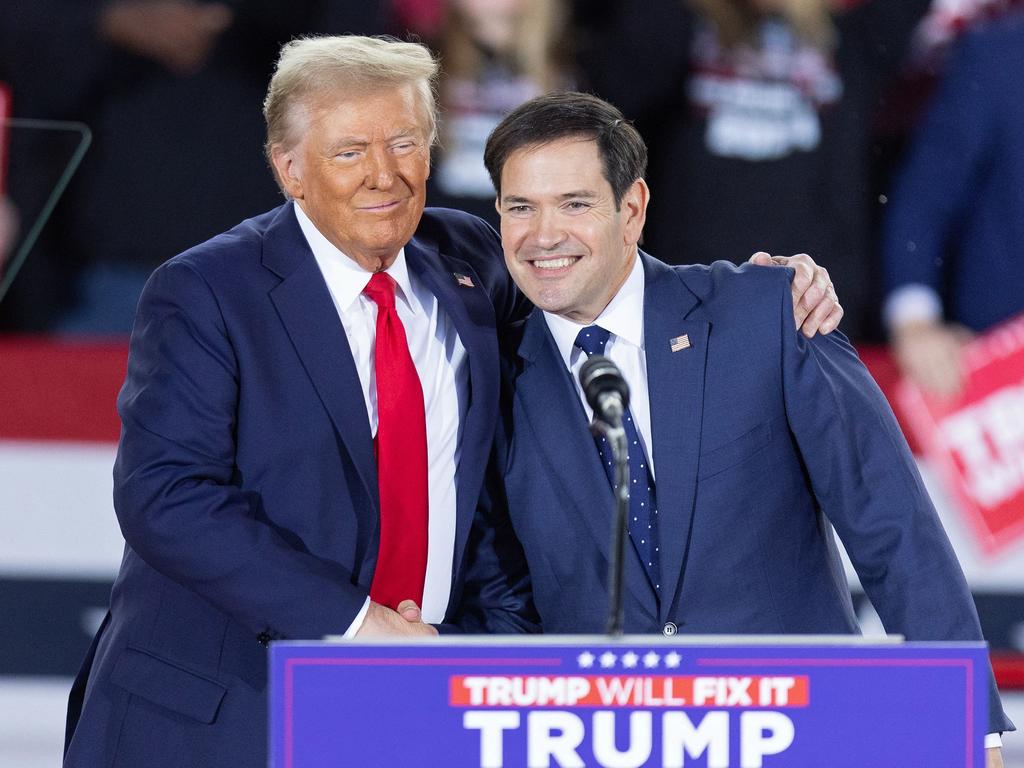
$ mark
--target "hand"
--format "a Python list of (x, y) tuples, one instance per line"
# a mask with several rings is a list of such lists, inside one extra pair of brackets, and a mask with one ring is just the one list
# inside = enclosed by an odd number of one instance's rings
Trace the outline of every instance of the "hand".
[(220, 3), (202, 4), (189, 0), (156, 0), (152, 2), (140, 2), (136, 0), (118, 0), (107, 6), (101, 17), (100, 32), (111, 43), (139, 55), (161, 63), (170, 71), (180, 74), (192, 74), (202, 67), (219, 36), (233, 22), (233, 13), (228, 6)]
[(963, 374), (961, 366), (961, 349), (972, 335), (965, 329), (935, 321), (908, 322), (893, 330), (891, 346), (893, 355), (903, 374), (927, 392), (946, 398), (954, 397), (961, 392), (963, 385)]
[(356, 637), (366, 639), (397, 637), (434, 636), (438, 634), (436, 629), (431, 625), (423, 623), (418, 606), (410, 599), (399, 604), (397, 611), (371, 601), (362, 625), (356, 633)]
[(986, 749), (986, 768), (1004, 768), (1004, 764), (1000, 747), (994, 747)]
[(828, 334), (836, 329), (844, 314), (827, 271), (824, 267), (818, 266), (808, 254), (798, 254), (790, 257), (772, 256), (765, 252), (757, 252), (750, 257), (749, 262), (763, 266), (779, 265), (793, 268), (795, 272), (791, 287), (796, 327), (802, 331), (806, 337), (811, 338), (817, 333)]

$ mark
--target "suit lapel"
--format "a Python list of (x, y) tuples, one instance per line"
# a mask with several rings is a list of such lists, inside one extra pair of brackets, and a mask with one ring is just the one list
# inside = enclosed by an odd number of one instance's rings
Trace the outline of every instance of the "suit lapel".
[[(515, 382), (515, 407), (525, 413), (535, 436), (538, 450), (545, 454), (551, 466), (558, 468), (557, 480), (567, 488), (567, 497), (574, 500), (576, 518), (583, 521), (605, 561), (609, 560), (612, 519), (613, 496), (575, 387), (540, 310), (534, 310), (527, 320), (519, 353), (527, 363)], [(654, 606), (655, 595), (633, 546), (627, 542), (623, 554), (625, 559), (635, 558), (637, 568), (625, 568), (625, 584), (641, 606)], [(550, 514), (553, 521), (560, 510), (535, 510), (540, 514)]]
[[(699, 305), (699, 299), (688, 288), (675, 270), (644, 255), (643, 262), (646, 276), (644, 306), (645, 341), (657, 499), (659, 514), (659, 534), (663, 590), (661, 603), (662, 621), (670, 618), (682, 580), (694, 509), (703, 406), (706, 356), (710, 326)], [(670, 341), (686, 334), (690, 346), (673, 352)]]
[[(498, 412), (498, 357), (493, 306), (480, 280), (468, 264), (440, 251), (436, 241), (416, 236), (406, 248), (406, 257), (409, 268), (434, 296), (453, 323), (466, 350), (469, 366), (469, 392), (467, 414), (461, 427), (460, 444), (460, 460), (457, 472), (456, 534), (453, 563), (453, 579), (457, 579), (478, 502), (491, 449)], [(457, 283), (456, 275), (469, 276), (472, 286)]]
[(375, 509), (379, 509), (377, 474), (371, 435), (358, 374), (344, 330), (324, 279), (289, 204), (283, 206), (264, 237), (263, 265), (283, 278), (282, 282), (270, 291), (270, 297), (305, 369), (352, 460)]

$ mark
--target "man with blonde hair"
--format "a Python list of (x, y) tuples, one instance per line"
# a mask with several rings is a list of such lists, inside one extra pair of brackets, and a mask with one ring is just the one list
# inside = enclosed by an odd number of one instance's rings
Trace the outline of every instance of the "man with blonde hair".
[[(288, 202), (172, 259), (153, 274), (140, 301), (119, 408), (123, 427), (114, 474), (114, 503), (127, 546), (110, 607), (70, 696), (65, 766), (263, 766), (266, 760), (266, 646), (272, 639), (431, 634), (437, 631), (524, 632), (537, 630), (521, 557), (503, 508), (482, 490), (498, 416), (499, 328), (524, 316), (527, 307), (504, 270), (497, 234), (481, 221), (456, 211), (423, 209), (436, 121), (432, 87), (438, 66), (423, 46), (378, 38), (343, 37), (300, 40), (285, 45), (266, 98), (267, 156)], [(807, 322), (818, 325), (835, 305), (827, 299)]]

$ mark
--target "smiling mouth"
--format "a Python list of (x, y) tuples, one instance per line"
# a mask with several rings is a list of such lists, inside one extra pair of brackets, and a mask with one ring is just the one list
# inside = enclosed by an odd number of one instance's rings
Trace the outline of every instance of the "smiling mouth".
[(399, 205), (403, 201), (396, 200), (371, 206), (362, 206), (360, 210), (371, 212), (378, 212), (391, 210)]
[(578, 261), (580, 257), (576, 256), (568, 256), (559, 258), (536, 260), (531, 260), (529, 263), (534, 267), (541, 270), (550, 271), (554, 271), (569, 268)]

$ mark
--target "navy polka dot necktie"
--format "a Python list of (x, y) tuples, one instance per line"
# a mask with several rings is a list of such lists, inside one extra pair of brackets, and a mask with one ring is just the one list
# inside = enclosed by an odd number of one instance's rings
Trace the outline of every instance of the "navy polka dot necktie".
[[(649, 579), (656, 592), (660, 592), (660, 577), (658, 533), (658, 514), (654, 481), (630, 411), (626, 410), (623, 419), (623, 425), (627, 438), (630, 481), (628, 530), (632, 541), (645, 567)], [(581, 329), (574, 344), (587, 355), (603, 354), (611, 332), (595, 325)], [(609, 483), (615, 488), (615, 469), (612, 449), (605, 437), (598, 435), (594, 439)]]

